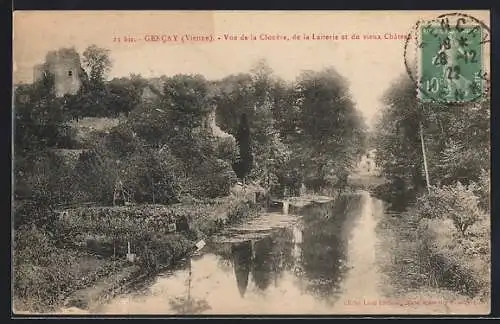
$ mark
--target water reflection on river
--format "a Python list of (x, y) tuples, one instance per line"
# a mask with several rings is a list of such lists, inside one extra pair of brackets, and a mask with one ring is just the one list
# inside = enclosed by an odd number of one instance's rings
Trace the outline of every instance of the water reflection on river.
[(153, 283), (141, 290), (117, 298), (93, 311), (93, 313), (136, 314), (222, 314), (226, 313), (249, 314), (303, 314), (332, 313), (332, 307), (341, 295), (341, 286), (348, 269), (347, 262), (348, 244), (357, 219), (362, 215), (364, 201), (361, 194), (346, 195), (340, 202), (305, 207), (300, 211), (300, 215), (283, 215), (276, 212), (263, 215), (243, 226), (230, 230), (218, 237), (203, 250), (203, 254), (192, 258), (179, 265), (179, 269), (157, 276)]

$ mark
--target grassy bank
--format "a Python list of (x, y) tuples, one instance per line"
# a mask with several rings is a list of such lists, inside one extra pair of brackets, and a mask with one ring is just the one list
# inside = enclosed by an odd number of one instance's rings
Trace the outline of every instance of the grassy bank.
[(419, 291), (440, 290), (449, 300), (463, 296), (482, 303), (487, 302), (490, 294), (490, 235), (489, 216), (480, 204), (482, 193), (458, 184), (453, 186), (432, 189), (430, 194), (424, 194), (402, 214), (388, 214), (380, 221), (378, 230), (385, 239), (386, 250), (393, 251), (385, 267), (388, 277), (397, 278), (390, 283), (396, 288), (391, 293), (397, 292), (404, 294)]
[[(16, 230), (16, 242), (22, 244), (15, 247), (14, 309), (17, 311), (48, 312), (60, 308), (69, 297), (73, 306), (84, 306), (90, 302), (111, 296), (118, 291), (120, 287), (140, 276), (154, 273), (183, 257), (191, 250), (197, 240), (208, 237), (227, 225), (252, 216), (259, 210), (260, 206), (247, 195), (233, 195), (226, 197), (202, 201), (193, 200), (169, 206), (101, 207), (87, 207), (68, 210), (63, 217), (55, 221), (54, 229), (50, 231), (42, 230), (36, 227), (22, 227)], [(131, 243), (132, 250), (138, 257), (138, 261), (134, 264), (127, 263), (126, 258), (127, 243)], [(168, 226), (173, 223), (177, 225), (175, 230)]]
[(85, 288), (100, 279), (123, 268), (125, 264), (125, 260), (114, 260), (98, 258), (84, 251), (73, 249), (58, 248), (56, 240), (48, 235), (43, 231), (35, 227), (22, 228), (16, 231), (16, 243), (21, 242), (23, 246), (16, 246), (13, 262), (15, 267), (13, 279), (14, 291), (13, 302), (15, 311), (43, 312), (52, 310), (54, 306), (62, 304), (64, 300), (72, 291)]
[(490, 229), (486, 221), (474, 225), (471, 229), (471, 235), (465, 237), (455, 232), (453, 224), (449, 221), (435, 220), (426, 220), (421, 222), (419, 230), (420, 238), (420, 247), (424, 268), (428, 270), (430, 280), (433, 285), (445, 287), (459, 292), (464, 295), (484, 301), (489, 300), (490, 290), (490, 267), (491, 263), (489, 242), (490, 238), (485, 229)]

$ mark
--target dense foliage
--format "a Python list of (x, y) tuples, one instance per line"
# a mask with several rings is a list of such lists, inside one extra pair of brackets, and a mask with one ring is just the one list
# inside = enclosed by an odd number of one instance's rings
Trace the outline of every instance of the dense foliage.
[[(216, 83), (218, 90), (215, 96), (218, 120), (222, 129), (234, 135), (246, 155), (237, 166), (240, 177), (244, 174), (243, 170), (248, 169), (248, 164), (252, 166), (248, 177), (269, 189), (276, 188), (283, 192), (284, 186), (293, 191), (305, 182), (311, 189), (319, 189), (326, 186), (344, 186), (347, 175), (365, 149), (366, 129), (363, 121), (350, 97), (347, 81), (332, 68), (318, 72), (306, 71), (293, 82), (287, 82), (277, 77), (264, 61), (258, 61), (249, 74), (231, 75)], [(250, 140), (244, 126), (247, 119), (250, 126)], [(250, 149), (245, 147), (250, 143)]]
[[(385, 107), (376, 126), (372, 143), (376, 151), (376, 160), (383, 173), (392, 182), (388, 187), (394, 191), (407, 191), (417, 196), (416, 204), (403, 215), (404, 220), (411, 219), (411, 224), (404, 224), (400, 226), (411, 226), (419, 238), (411, 244), (421, 257), (418, 262), (438, 283), (473, 296), (477, 295), (483, 297), (489, 294), (490, 236), (490, 143), (489, 139), (490, 125), (490, 101), (486, 99), (482, 101), (458, 104), (421, 103), (417, 100), (415, 85), (406, 77), (402, 77), (388, 90), (384, 99)], [(425, 181), (422, 141), (424, 145), (428, 168), (429, 184)]]
[[(348, 173), (364, 150), (365, 132), (363, 122), (354, 107), (345, 79), (332, 68), (319, 72), (305, 72), (293, 82), (286, 82), (277, 77), (264, 61), (259, 61), (249, 73), (229, 76), (219, 81), (209, 81), (199, 75), (178, 75), (160, 78), (154, 85), (139, 75), (106, 81), (112, 62), (109, 51), (92, 45), (82, 53), (81, 89), (75, 94), (57, 98), (54, 92), (54, 76), (46, 70), (45, 77), (33, 84), (19, 86), (15, 95), (16, 123), (16, 169), (19, 195), (27, 197), (49, 197), (53, 203), (91, 202), (112, 205), (118, 183), (132, 202), (140, 203), (149, 202), (168, 204), (180, 201), (183, 196), (214, 197), (227, 195), (237, 176), (242, 180), (250, 181), (281, 194), (286, 186), (293, 190), (303, 183), (314, 189), (335, 185), (344, 185)], [(112, 129), (101, 133), (90, 142), (86, 142), (76, 161), (68, 162), (64, 156), (50, 157), (47, 152), (54, 149), (72, 149), (75, 135), (69, 121), (90, 116), (115, 117), (122, 112), (129, 117)], [(215, 109), (216, 121), (227, 136), (221, 136), (214, 131), (212, 117)], [(44, 165), (43, 169), (29, 162), (34, 156)], [(146, 88), (152, 91), (147, 99), (144, 94)], [(41, 186), (45, 192), (34, 196)], [(64, 170), (60, 177), (54, 174)]]
[(489, 100), (458, 105), (445, 105), (434, 103), (419, 103), (416, 98), (416, 89), (413, 83), (406, 77), (402, 77), (385, 95), (385, 108), (382, 112), (375, 131), (375, 147), (377, 151), (376, 159), (384, 174), (391, 180), (402, 179), (407, 187), (421, 189), (425, 184), (423, 164), (422, 144), (420, 138), (420, 124), (422, 128), (428, 166), (430, 185), (443, 185), (452, 184), (458, 181), (466, 184), (472, 181), (478, 181), (482, 172), (489, 170), (489, 136), (490, 104)]

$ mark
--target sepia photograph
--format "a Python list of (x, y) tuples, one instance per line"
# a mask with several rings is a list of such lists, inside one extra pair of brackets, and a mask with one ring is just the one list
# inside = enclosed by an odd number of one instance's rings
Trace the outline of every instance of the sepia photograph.
[(454, 315), (489, 314), (491, 309), (490, 140), (490, 14), (489, 10), (439, 11), (13, 11), (13, 40), (11, 270), (12, 313), (16, 315), (189, 315)]

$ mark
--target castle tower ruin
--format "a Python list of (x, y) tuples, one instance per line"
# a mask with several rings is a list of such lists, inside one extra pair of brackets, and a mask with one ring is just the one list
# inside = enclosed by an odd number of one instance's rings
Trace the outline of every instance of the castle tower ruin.
[(45, 62), (46, 63), (34, 66), (34, 81), (40, 80), (47, 73), (51, 73), (54, 77), (55, 92), (57, 97), (61, 97), (67, 94), (75, 95), (81, 87), (81, 65), (79, 53), (73, 48), (63, 48), (56, 51), (50, 51), (46, 56)]

